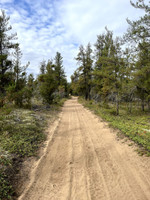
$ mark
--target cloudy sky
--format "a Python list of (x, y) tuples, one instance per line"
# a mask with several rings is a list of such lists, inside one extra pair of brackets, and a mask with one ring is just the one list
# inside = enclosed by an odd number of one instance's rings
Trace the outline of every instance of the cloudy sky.
[(6, 14), (10, 16), (10, 22), (13, 28), (14, 32), (17, 32), (18, 38), (23, 55), (22, 62), (24, 64), (30, 61), (30, 65), (28, 69), (28, 73), (38, 74), (39, 70), (39, 64), (43, 59), (46, 60), (53, 58), (58, 50), (63, 56), (65, 70), (68, 80), (69, 80), (74, 71), (77, 67), (74, 57), (76, 57), (78, 50), (80, 44), (87, 45), (88, 42), (95, 43), (98, 35), (104, 32), (105, 26), (107, 26), (109, 30), (113, 30), (115, 36), (121, 36), (126, 30), (128, 26), (125, 18), (133, 19), (137, 19), (143, 12), (132, 7), (129, 0), (0, 0), (0, 8), (6, 10)]

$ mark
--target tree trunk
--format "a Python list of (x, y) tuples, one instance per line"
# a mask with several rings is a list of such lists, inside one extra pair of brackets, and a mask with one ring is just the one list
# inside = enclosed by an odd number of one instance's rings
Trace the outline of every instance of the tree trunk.
[(150, 98), (147, 103), (148, 103), (148, 111), (150, 111)]
[(118, 95), (117, 93), (116, 102), (116, 115), (119, 115), (119, 104)]
[(144, 110), (144, 99), (142, 99), (141, 106), (143, 112)]
[(116, 106), (116, 114), (119, 115), (119, 101), (117, 99)]
[(129, 104), (129, 113), (133, 112), (132, 111), (132, 101), (130, 101)]

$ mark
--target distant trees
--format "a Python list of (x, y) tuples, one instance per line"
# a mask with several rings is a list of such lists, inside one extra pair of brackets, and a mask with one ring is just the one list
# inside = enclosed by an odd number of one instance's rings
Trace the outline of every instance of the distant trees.
[[(82, 89), (78, 91), (82, 91), (86, 100), (91, 98), (90, 94), (92, 83), (92, 65), (93, 61), (92, 56), (92, 51), (90, 43), (89, 43), (86, 48), (85, 50), (82, 44), (79, 48), (79, 52), (76, 58), (75, 58), (80, 66), (78, 69), (79, 83), (81, 83), (77, 86), (82, 87)], [(75, 82), (75, 76), (77, 75), (77, 71), (72, 78), (73, 81), (73, 78)]]
[(22, 54), (18, 43), (13, 40), (17, 39), (15, 34), (11, 33), (12, 28), (9, 24), (9, 20), (10, 18), (6, 16), (5, 11), (1, 10), (0, 19), (0, 107), (4, 105), (9, 101), (20, 107), (25, 105), (30, 106), (31, 104), (31, 99), (33, 95), (34, 90), (38, 90), (39, 94), (43, 98), (44, 102), (51, 104), (54, 99), (58, 99), (64, 97), (68, 95), (68, 85), (65, 74), (63, 66), (63, 58), (59, 52), (57, 52), (54, 61), (50, 60), (46, 63), (44, 59), (40, 64), (40, 74), (35, 81), (32, 74), (28, 75), (26, 71), (29, 65), (29, 63), (22, 67), (21, 60)]
[(43, 73), (39, 75), (38, 79), (39, 83), (39, 89), (40, 93), (43, 98), (45, 102), (51, 104), (53, 100), (54, 96), (53, 94), (55, 91), (57, 87), (55, 80), (54, 67), (50, 61), (48, 61), (44, 75)]
[(46, 65), (45, 62), (45, 61), (41, 63), (41, 65), (40, 69), (41, 73), (38, 78), (39, 85), (39, 89), (40, 93), (43, 98), (45, 102), (50, 104), (53, 102), (54, 98), (61, 98), (67, 96), (67, 82), (64, 71), (63, 66), (63, 58), (59, 52), (57, 52), (55, 57), (54, 60), (55, 61), (54, 64), (52, 60), (49, 60)]

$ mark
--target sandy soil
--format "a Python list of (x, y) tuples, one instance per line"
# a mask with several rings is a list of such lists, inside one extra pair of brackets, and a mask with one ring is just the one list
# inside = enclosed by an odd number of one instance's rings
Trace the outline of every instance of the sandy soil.
[(103, 122), (97, 117), (78, 103), (76, 98), (67, 101), (64, 106), (59, 123), (55, 123), (53, 129), (51, 128), (45, 151), (43, 155), (34, 168), (31, 173), (31, 177), (29, 185), (19, 198), (19, 200), (146, 200), (150, 199), (150, 159), (146, 157), (141, 157), (134, 151), (134, 147), (129, 147), (127, 144), (117, 140), (116, 134), (114, 134), (110, 128), (108, 128), (107, 123)]

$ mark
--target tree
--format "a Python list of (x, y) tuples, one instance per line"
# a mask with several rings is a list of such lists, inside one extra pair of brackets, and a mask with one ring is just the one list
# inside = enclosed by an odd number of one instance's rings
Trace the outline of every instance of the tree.
[(65, 75), (63, 67), (63, 58), (59, 52), (56, 52), (56, 55), (54, 59), (55, 61), (54, 65), (55, 71), (56, 82), (58, 87), (62, 85), (64, 85), (64, 84), (66, 81)]
[(41, 74), (45, 74), (46, 70), (46, 61), (44, 59), (40, 64), (40, 72)]
[(71, 77), (71, 88), (73, 95), (80, 95), (81, 96), (85, 94), (83, 94), (84, 88), (84, 87), (82, 83), (82, 80), (80, 76), (79, 70), (78, 69), (76, 70), (75, 71)]
[(6, 86), (8, 86), (8, 78), (7, 73), (12, 67), (12, 61), (10, 58), (10, 52), (16, 47), (16, 43), (11, 42), (15, 39), (16, 39), (16, 34), (11, 34), (13, 33), (8, 34), (8, 32), (12, 30), (12, 28), (13, 27), (9, 26), (9, 20), (10, 18), (6, 16), (5, 11), (3, 10), (1, 10), (0, 21), (0, 90), (1, 106), (3, 106), (4, 102), (4, 98), (6, 94)]
[(128, 31), (126, 35), (126, 37), (129, 41), (136, 42), (136, 53), (137, 57), (135, 61), (135, 68), (134, 79), (137, 90), (137, 94), (139, 98), (140, 98), (142, 103), (141, 104), (142, 109), (144, 112), (144, 105), (146, 98), (149, 106), (150, 96), (150, 89), (149, 91), (150, 85), (150, 60), (149, 62), (150, 54), (150, 5), (146, 5), (146, 3), (142, 0), (137, 0), (136, 4), (131, 1), (130, 1), (132, 6), (137, 9), (141, 9), (145, 11), (145, 15), (137, 20), (136, 21), (132, 21), (128, 19), (127, 21), (129, 25)]
[(86, 100), (91, 98), (90, 95), (91, 88), (92, 82), (92, 69), (93, 71), (92, 65), (93, 61), (92, 56), (92, 51), (90, 43), (89, 43), (86, 48), (87, 49), (85, 49), (82, 44), (79, 48), (79, 52), (76, 58), (74, 58), (78, 61), (76, 62), (81, 66), (78, 69), (79, 76), (79, 80), (80, 84), (79, 84), (82, 89), (84, 96)]
[(43, 98), (43, 99), (46, 103), (51, 104), (54, 98), (54, 95), (53, 95), (56, 90), (57, 86), (55, 78), (55, 75), (54, 66), (51, 61), (48, 61), (46, 68), (46, 70), (45, 74), (43, 74), (39, 75), (38, 79), (39, 83), (39, 89), (40, 93)]
[(11, 83), (7, 89), (7, 91), (8, 97), (10, 101), (14, 101), (17, 106), (21, 107), (23, 106), (23, 102), (29, 105), (32, 94), (32, 93), (27, 86), (27, 81), (26, 70), (29, 65), (29, 62), (24, 66), (21, 65), (21, 60), (22, 54), (20, 49), (19, 44), (16, 44), (15, 51), (13, 54), (14, 58), (15, 58), (12, 64), (13, 64), (13, 68), (12, 70), (13, 74), (13, 78), (12, 85)]
[(144, 105), (146, 98), (149, 103), (150, 97), (150, 59), (150, 49), (144, 47), (147, 45), (144, 41), (143, 41), (142, 45), (140, 42), (139, 47), (139, 52), (137, 56), (137, 62), (135, 64), (136, 70), (134, 74), (134, 81), (137, 88), (137, 94), (138, 96), (141, 100), (141, 107), (143, 112), (144, 110)]
[(97, 41), (95, 45), (96, 49), (95, 50), (95, 54), (96, 60), (94, 72), (94, 82), (96, 90), (104, 101), (104, 104), (107, 105), (109, 98), (114, 99), (116, 103), (116, 114), (119, 114), (119, 103), (121, 96), (122, 80), (122, 76), (123, 60), (121, 56), (121, 51), (120, 42), (118, 38), (117, 37), (114, 41), (113, 36), (113, 32), (109, 31), (106, 27), (106, 35), (105, 33), (101, 35), (98, 36)]
[(147, 42), (148, 47), (150, 43), (150, 5), (146, 5), (144, 1), (145, 0), (137, 0), (136, 4), (131, 1), (130, 2), (133, 7), (137, 9), (141, 9), (145, 11), (145, 15), (144, 16), (139, 18), (139, 19), (135, 21), (130, 21), (132, 20), (127, 19), (128, 25), (129, 23), (128, 34), (127, 32), (128, 38), (130, 38), (138, 44), (139, 42), (143, 41), (143, 37), (145, 40), (145, 42)]

